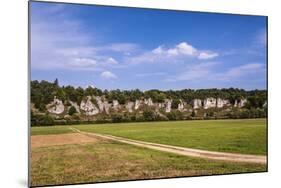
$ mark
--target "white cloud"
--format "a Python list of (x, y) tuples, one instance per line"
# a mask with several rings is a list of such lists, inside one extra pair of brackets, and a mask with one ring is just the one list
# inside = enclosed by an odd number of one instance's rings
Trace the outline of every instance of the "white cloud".
[(124, 43), (96, 45), (92, 36), (81, 29), (82, 27), (78, 21), (74, 20), (71, 21), (67, 20), (55, 20), (52, 22), (47, 22), (40, 18), (39, 21), (34, 20), (32, 23), (31, 32), (31, 55), (32, 69), (48, 70), (57, 69), (76, 70), (105, 71), (107, 68), (117, 66), (119, 63), (117, 59), (111, 56), (112, 53), (107, 51), (121, 52), (126, 51), (131, 51), (138, 46), (131, 43)]
[(152, 50), (152, 53), (159, 55), (172, 56), (184, 55), (188, 56), (192, 56), (196, 54), (197, 50), (192, 46), (185, 42), (181, 42), (183, 43), (180, 43), (173, 48), (164, 49), (164, 47), (162, 46), (160, 46)]
[(163, 76), (167, 74), (164, 72), (154, 72), (152, 73), (139, 73), (134, 76), (139, 77), (144, 77), (159, 76)]
[(103, 47), (101, 48), (104, 49), (111, 50), (117, 52), (121, 52), (128, 53), (134, 51), (138, 48), (140, 47), (136, 44), (132, 43), (114, 43)]
[(185, 62), (188, 60), (192, 60), (196, 59), (205, 60), (214, 58), (218, 56), (219, 56), (219, 54), (215, 52), (213, 52), (209, 50), (205, 51), (199, 50), (194, 47), (186, 42), (182, 42), (172, 47), (174, 48), (166, 48), (162, 45), (161, 45), (154, 49), (150, 51), (147, 51), (141, 54), (134, 57), (130, 57), (128, 60), (129, 62), (134, 64), (141, 63), (151, 62), (168, 63), (173, 62), (171, 63), (180, 62)]
[(209, 62), (205, 63), (201, 63), (188, 66), (184, 71), (175, 76), (170, 77), (165, 80), (166, 81), (190, 81), (202, 79), (207, 79), (208, 76), (212, 74), (213, 70), (214, 69), (216, 65), (221, 64), (218, 62)]
[(111, 72), (109, 71), (105, 71), (101, 73), (100, 76), (105, 79), (117, 79), (117, 76)]
[(118, 61), (111, 57), (109, 58), (108, 58), (106, 62), (110, 64), (118, 64)]
[(218, 66), (222, 64), (218, 62), (206, 62), (208, 63), (204, 63), (194, 64), (188, 67), (182, 72), (174, 76), (166, 78), (165, 81), (173, 82), (176, 81), (206, 81), (204, 82), (213, 81), (233, 81), (242, 80), (246, 77), (258, 74), (259, 75), (266, 72), (265, 69), (264, 65), (259, 63), (251, 63), (238, 66), (230, 68), (224, 71), (219, 69), (221, 68)]
[(218, 56), (218, 53), (213, 52), (209, 52), (205, 51), (207, 52), (200, 52), (198, 58), (199, 59), (203, 60), (210, 59), (214, 58)]
[(78, 66), (84, 67), (95, 66), (97, 65), (97, 61), (93, 59), (87, 58), (75, 58), (74, 61), (70, 62), (73, 63), (71, 64), (76, 66), (80, 67)]
[(195, 55), (197, 51), (197, 49), (196, 49), (192, 46), (185, 42), (181, 42), (183, 43), (178, 44), (174, 50), (176, 50), (178, 54), (182, 54), (186, 55), (191, 56)]
[(162, 46), (160, 46), (152, 50), (152, 53), (160, 55), (160, 54), (164, 53), (164, 50)]
[(239, 79), (243, 79), (243, 77), (248, 76), (262, 72), (266, 73), (265, 67), (263, 64), (257, 63), (249, 63), (251, 64), (246, 64), (231, 68), (228, 70), (222, 73), (218, 73), (215, 75), (216, 79), (225, 80), (225, 81)]

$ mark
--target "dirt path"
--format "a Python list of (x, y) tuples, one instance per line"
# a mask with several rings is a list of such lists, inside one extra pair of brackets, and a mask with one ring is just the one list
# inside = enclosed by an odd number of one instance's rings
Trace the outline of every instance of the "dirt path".
[(147, 148), (177, 154), (187, 156), (198, 157), (208, 159), (216, 160), (220, 160), (236, 162), (253, 163), (266, 164), (267, 160), (266, 156), (258, 155), (236, 154), (232, 153), (218, 152), (204, 150), (188, 148), (175, 146), (160, 144), (141, 141), (133, 140), (125, 138), (108, 135), (99, 134), (86, 132), (83, 132), (79, 130), (74, 128), (69, 128), (71, 129), (85, 135), (92, 137), (99, 137), (116, 141), (129, 144)]

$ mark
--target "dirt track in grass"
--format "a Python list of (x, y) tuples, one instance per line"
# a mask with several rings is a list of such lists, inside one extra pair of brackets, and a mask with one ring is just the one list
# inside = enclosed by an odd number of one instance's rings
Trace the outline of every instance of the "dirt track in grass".
[(50, 135), (41, 135), (31, 136), (31, 144), (32, 148), (43, 147), (59, 145), (75, 144), (79, 144), (92, 142), (96, 142), (101, 139), (87, 136), (79, 133), (67, 133), (69, 134)]
[(237, 162), (249, 163), (266, 164), (267, 160), (266, 156), (260, 155), (235, 154), (233, 153), (218, 152), (203, 150), (189, 148), (173, 146), (169, 145), (159, 144), (147, 142), (140, 141), (109, 135), (100, 134), (85, 132), (83, 132), (79, 130), (74, 128), (69, 128), (76, 132), (80, 133), (82, 135), (97, 139), (98, 138), (108, 139), (137, 146), (143, 147), (156, 150), (172, 153), (187, 156), (196, 157), (215, 160), (219, 160)]

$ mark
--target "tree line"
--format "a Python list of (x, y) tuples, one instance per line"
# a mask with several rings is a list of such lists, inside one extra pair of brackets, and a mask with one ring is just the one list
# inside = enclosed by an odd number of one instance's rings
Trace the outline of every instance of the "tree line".
[(172, 90), (161, 91), (161, 90), (154, 89), (146, 91), (142, 91), (138, 89), (130, 90), (122, 90), (118, 89), (114, 90), (103, 90), (96, 88), (90, 86), (86, 88), (78, 87), (74, 87), (69, 85), (65, 86), (60, 86), (57, 78), (54, 82), (49, 82), (44, 80), (40, 81), (36, 80), (31, 81), (31, 101), (35, 106), (40, 111), (44, 112), (47, 104), (48, 104), (53, 100), (55, 96), (64, 102), (69, 101), (69, 100), (80, 104), (83, 99), (87, 96), (104, 96), (110, 103), (114, 100), (118, 100), (119, 104), (124, 104), (129, 101), (134, 101), (138, 99), (145, 98), (151, 98), (153, 102), (157, 102), (159, 103), (164, 102), (165, 99), (173, 99), (172, 107), (177, 107), (177, 105), (181, 100), (184, 102), (191, 103), (193, 99), (204, 99), (209, 97), (227, 99), (229, 100), (231, 104), (235, 104), (235, 100), (247, 99), (247, 103), (246, 106), (248, 109), (253, 108), (263, 108), (264, 103), (267, 101), (267, 90), (252, 90), (248, 91), (243, 89), (233, 88), (228, 88), (218, 89), (214, 88), (210, 89), (200, 89), (196, 90), (192, 89)]

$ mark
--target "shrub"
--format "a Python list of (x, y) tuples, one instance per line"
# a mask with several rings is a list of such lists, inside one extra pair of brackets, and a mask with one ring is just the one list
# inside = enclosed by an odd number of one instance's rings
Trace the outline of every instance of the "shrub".
[(149, 109), (145, 109), (143, 112), (143, 117), (145, 121), (152, 121), (156, 119), (156, 116), (153, 110)]
[(118, 122), (122, 122), (123, 116), (120, 114), (112, 114), (111, 116), (112, 122), (117, 123)]
[(183, 116), (181, 112), (179, 111), (171, 111), (171, 112), (167, 114), (168, 119), (171, 120), (182, 120), (183, 118)]
[(195, 117), (196, 115), (195, 111), (193, 110), (191, 114), (191, 117)]
[(54, 123), (54, 118), (53, 117), (49, 115), (47, 115), (43, 116), (43, 118), (41, 124), (44, 125), (53, 125)]
[(175, 99), (172, 101), (171, 108), (173, 109), (177, 109), (178, 107), (178, 103), (179, 105), (181, 101), (179, 100), (181, 99)]
[(71, 116), (76, 113), (77, 113), (76, 108), (73, 106), (72, 105), (69, 109), (68, 114)]

